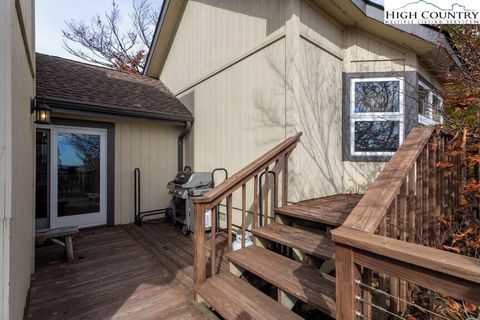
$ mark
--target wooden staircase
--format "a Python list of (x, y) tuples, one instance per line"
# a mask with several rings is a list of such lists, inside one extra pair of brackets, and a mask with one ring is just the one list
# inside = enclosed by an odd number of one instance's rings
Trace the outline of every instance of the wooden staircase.
[[(288, 204), (289, 157), (300, 140), (301, 132), (282, 142), (204, 195), (193, 199), (195, 208), (194, 245), (194, 288), (196, 302), (204, 302), (226, 319), (301, 319), (292, 309), (300, 301), (328, 316), (336, 317), (334, 265), (335, 246), (330, 237), (330, 231), (343, 223), (360, 199), (361, 195), (341, 194)], [(226, 251), (219, 251), (217, 247), (217, 237), (219, 229), (226, 238)], [(241, 250), (233, 251), (232, 242), (235, 234), (242, 236)], [(210, 214), (212, 223), (210, 234), (206, 233), (205, 216)], [(246, 246), (245, 240), (247, 234), (254, 238), (254, 245)], [(226, 221), (217, 226), (219, 214), (226, 215)], [(218, 265), (227, 266), (219, 270)]]
[[(226, 319), (302, 319), (290, 310), (298, 300), (303, 302), (331, 317), (335, 318), (335, 278), (310, 265), (310, 256), (326, 262), (334, 259), (334, 244), (328, 235), (328, 230), (342, 224), (355, 205), (360, 199), (362, 195), (337, 195), (300, 202), (295, 204), (274, 209), (276, 222), (253, 229), (252, 232), (255, 238), (254, 245), (225, 254), (230, 266), (230, 273), (222, 272), (211, 277), (204, 283), (195, 285), (194, 289), (204, 301)], [(277, 297), (276, 301), (239, 277), (247, 271), (277, 288)], [(319, 228), (302, 228), (302, 222), (315, 223)], [(289, 256), (273, 251), (280, 246), (284, 247), (281, 252), (292, 252)]]
[[(301, 319), (300, 301), (334, 318), (353, 320), (361, 318), (374, 319), (401, 318), (417, 306), (409, 288), (420, 287), (434, 291), (437, 295), (479, 305), (480, 263), (478, 259), (436, 249), (442, 245), (443, 217), (449, 217), (461, 199), (465, 178), (463, 153), (456, 157), (452, 155), (451, 136), (443, 134), (438, 128), (420, 126), (413, 129), (364, 195), (333, 195), (288, 205), (288, 158), (300, 139), (301, 133), (287, 139), (257, 159), (202, 197), (195, 198), (194, 269), (195, 298), (197, 302), (204, 301), (226, 319)], [(220, 228), (226, 236), (226, 250), (218, 251), (216, 238)], [(241, 250), (233, 251), (232, 240), (235, 234), (242, 236)], [(212, 227), (207, 240), (205, 221), (207, 214), (211, 214)], [(452, 169), (442, 169), (435, 164), (439, 161), (452, 161)], [(219, 226), (215, 225), (223, 205), (226, 221)], [(444, 318), (437, 309), (429, 310), (421, 308), (436, 318)], [(253, 246), (247, 246), (245, 238), (248, 233), (255, 238)]]

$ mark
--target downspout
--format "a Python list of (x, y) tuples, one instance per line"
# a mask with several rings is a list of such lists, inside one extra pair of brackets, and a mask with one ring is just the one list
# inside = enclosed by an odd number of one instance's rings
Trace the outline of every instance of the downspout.
[(178, 172), (179, 172), (183, 171), (184, 165), (184, 138), (190, 131), (192, 127), (192, 123), (191, 121), (187, 121), (184, 128), (181, 132), (178, 137)]

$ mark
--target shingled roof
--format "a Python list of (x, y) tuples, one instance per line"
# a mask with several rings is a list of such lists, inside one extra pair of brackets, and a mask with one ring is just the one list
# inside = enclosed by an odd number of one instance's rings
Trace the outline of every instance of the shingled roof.
[(55, 108), (62, 108), (81, 111), (90, 111), (113, 114), (170, 120), (185, 121), (194, 119), (189, 111), (169, 90), (160, 80), (141, 75), (127, 73), (53, 56), (36, 53), (36, 96), (45, 100)]

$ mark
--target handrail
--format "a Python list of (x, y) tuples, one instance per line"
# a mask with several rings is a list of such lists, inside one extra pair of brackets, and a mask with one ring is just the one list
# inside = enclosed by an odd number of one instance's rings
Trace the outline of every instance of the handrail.
[(342, 226), (332, 231), (335, 242), (341, 243), (383, 256), (399, 260), (456, 277), (472, 281), (480, 284), (480, 260), (474, 258), (453, 253), (433, 248), (376, 235), (366, 232), (347, 228)]
[(344, 227), (372, 233), (376, 230), (379, 224), (387, 212), (390, 205), (398, 193), (408, 174), (408, 170), (412, 167), (431, 136), (434, 129), (431, 125), (422, 127), (414, 127), (403, 143), (384, 168), (343, 224)]
[(208, 192), (203, 196), (194, 198), (194, 203), (212, 203), (212, 206), (217, 205), (220, 200), (226, 197), (226, 196), (242, 186), (245, 182), (252, 178), (256, 173), (270, 163), (281, 154), (289, 151), (294, 148), (302, 135), (302, 131), (288, 138), (258, 158), (242, 169), (213, 189)]
[[(445, 240), (442, 221), (452, 213), (460, 202), (461, 194), (465, 179), (464, 159), (462, 153), (457, 151), (451, 142), (451, 137), (432, 127), (423, 126), (414, 128), (342, 225), (331, 232), (336, 248), (336, 288), (337, 318), (354, 320), (359, 317), (384, 319), (391, 315), (403, 315), (414, 302), (411, 288), (423, 288), (447, 297), (463, 300), (468, 303), (480, 304), (480, 260), (440, 250)], [(373, 304), (372, 289), (377, 295)], [(434, 310), (429, 313), (438, 315)]]
[[(198, 285), (206, 281), (207, 275), (207, 262), (210, 261), (211, 273), (212, 277), (218, 272), (217, 267), (216, 243), (217, 235), (217, 217), (219, 213), (219, 205), (226, 200), (226, 231), (227, 245), (225, 249), (227, 252), (232, 250), (233, 227), (233, 194), (241, 188), (241, 217), (241, 227), (236, 231), (242, 235), (241, 248), (246, 247), (247, 224), (251, 224), (250, 230), (255, 229), (259, 224), (259, 207), (263, 208), (263, 213), (266, 225), (269, 221), (268, 214), (274, 211), (270, 209), (278, 206), (280, 198), (285, 206), (288, 200), (288, 160), (291, 153), (299, 141), (302, 134), (301, 132), (288, 138), (258, 158), (211, 190), (203, 196), (193, 198), (194, 206), (194, 284)], [(209, 236), (210, 247), (210, 256), (207, 260), (207, 242), (205, 234), (205, 214), (210, 211), (212, 223)], [(259, 182), (259, 176), (269, 172), (273, 172), (273, 182), (268, 179)], [(252, 208), (253, 214), (251, 221), (247, 221), (248, 208)], [(251, 202), (247, 206), (247, 194), (253, 191), (253, 197), (248, 198)], [(263, 192), (259, 202), (259, 189)], [(195, 293), (195, 298), (198, 302), (200, 297)], [(270, 193), (273, 201), (268, 201)], [(282, 188), (278, 187), (281, 182)]]

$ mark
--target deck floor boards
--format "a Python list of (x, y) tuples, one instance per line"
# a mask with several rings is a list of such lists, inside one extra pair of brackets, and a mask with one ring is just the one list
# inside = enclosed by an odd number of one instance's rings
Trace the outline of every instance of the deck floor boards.
[[(191, 238), (182, 236), (179, 231), (161, 220), (154, 220), (145, 223), (141, 228), (134, 225), (108, 227), (82, 231), (74, 240), (75, 256), (76, 260), (71, 263), (61, 262), (39, 266), (33, 275), (29, 303), (27, 310), (27, 319), (180, 319), (217, 319), (203, 304), (196, 305), (193, 300), (192, 282), (193, 246)], [(43, 252), (55, 252), (55, 249), (48, 249)], [(42, 255), (42, 250), (37, 250), (37, 254)]]

